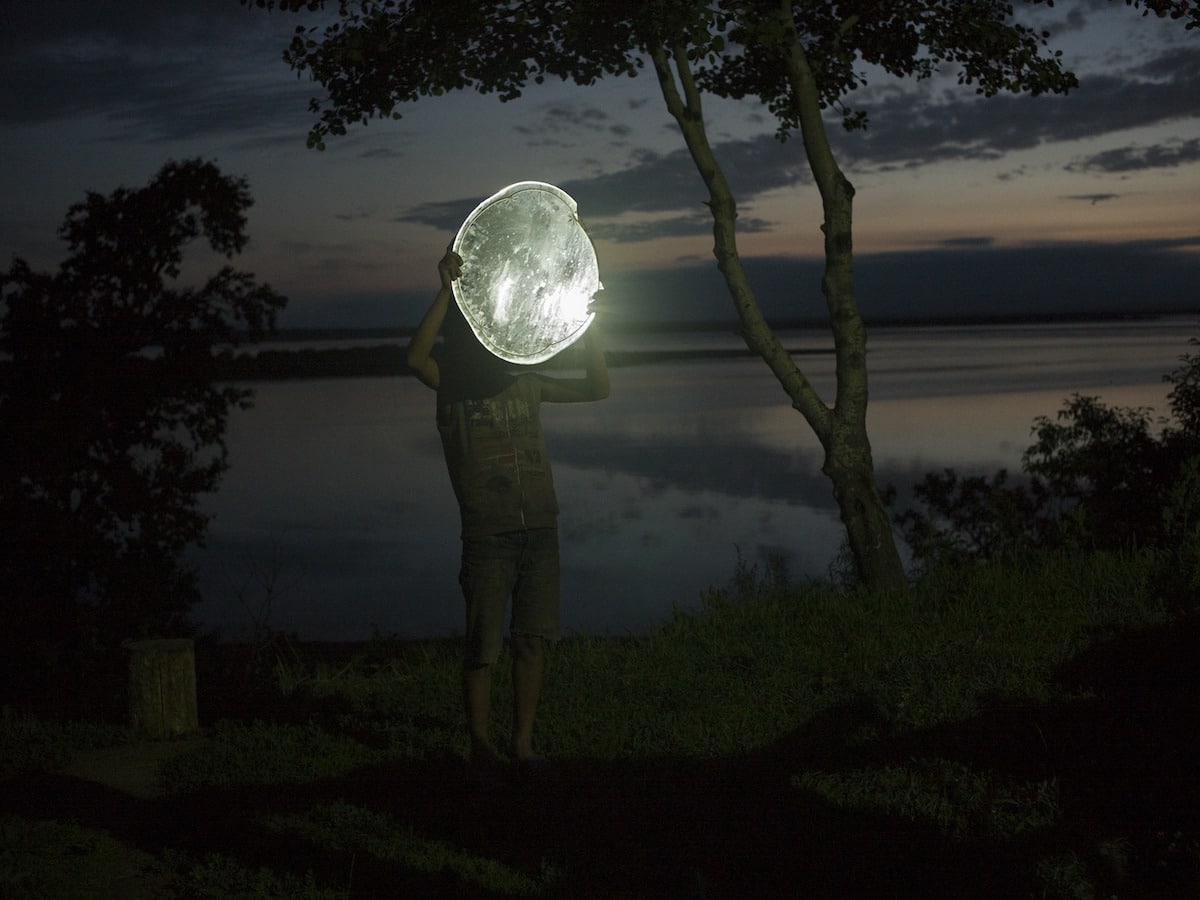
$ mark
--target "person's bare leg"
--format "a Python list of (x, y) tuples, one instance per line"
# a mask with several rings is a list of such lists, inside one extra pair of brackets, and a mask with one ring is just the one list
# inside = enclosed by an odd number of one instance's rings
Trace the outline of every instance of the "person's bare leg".
[(497, 754), (491, 744), (489, 736), (489, 724), (491, 708), (491, 690), (493, 665), (485, 664), (474, 668), (464, 668), (462, 679), (463, 695), (469, 735), (471, 743), (470, 758), (473, 763), (488, 763), (496, 760)]
[(512, 758), (517, 761), (534, 759), (532, 743), (534, 722), (543, 682), (544, 664), (544, 641), (540, 636), (519, 634), (512, 637), (513, 654), (513, 679), (514, 691), (513, 730), (510, 750)]

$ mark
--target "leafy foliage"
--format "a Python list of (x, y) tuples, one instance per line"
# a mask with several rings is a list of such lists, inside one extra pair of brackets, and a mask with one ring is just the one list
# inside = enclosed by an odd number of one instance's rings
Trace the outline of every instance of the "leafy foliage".
[(1046, 500), (1044, 489), (1040, 482), (1010, 485), (1008, 470), (999, 470), (990, 478), (983, 476), (961, 476), (951, 467), (939, 473), (929, 473), (914, 489), (914, 494), (927, 511), (908, 509), (896, 516), (916, 560), (972, 558), (987, 559), (1005, 559), (1016, 555), (1020, 548), (1038, 542), (1045, 520), (1041, 514)]
[(95, 194), (70, 208), (59, 232), (70, 252), (55, 274), (37, 272), (18, 257), (1, 277), (0, 353), (5, 355), (0, 383), (0, 606), (5, 622), (5, 640), (14, 649), (40, 648), (52, 656), (85, 644), (106, 644), (144, 632), (181, 630), (182, 615), (196, 598), (192, 575), (180, 563), (184, 548), (202, 540), (208, 521), (198, 508), (199, 495), (215, 490), (227, 463), (223, 438), (230, 409), (249, 404), (249, 391), (214, 383), (213, 348), (268, 335), (286, 299), (228, 264), (201, 281), (192, 279), (188, 246), (202, 237), (212, 252), (229, 260), (246, 246), (246, 211), (252, 201), (245, 181), (222, 175), (214, 164), (192, 160), (167, 163), (147, 187)]
[[(1048, 35), (1016, 21), (1013, 3), (995, 0), (845, 3), (815, 0), (790, 4), (798, 35), (782, 27), (776, 0), (607, 0), (603, 3), (544, 0), (484, 4), (467, 0), (338, 0), (336, 20), (324, 27), (299, 25), (283, 59), (298, 72), (307, 72), (328, 91), (327, 101), (311, 100), (310, 109), (320, 117), (310, 131), (308, 145), (323, 149), (326, 136), (345, 134), (349, 124), (399, 116), (397, 105), (468, 88), (512, 101), (530, 84), (557, 78), (588, 86), (604, 76), (637, 76), (656, 47), (685, 47), (701, 88), (721, 97), (757, 97), (777, 118), (781, 137), (800, 127), (797, 106), (785, 60), (797, 38), (813, 71), (823, 106), (841, 108), (845, 97), (866, 83), (865, 65), (875, 66), (895, 77), (929, 78), (944, 64), (956, 66), (959, 82), (988, 97), (1003, 92), (1063, 92), (1077, 85), (1074, 75), (1061, 69), (1061, 53), (1046, 50)], [(1200, 26), (1200, 4), (1194, 0), (1124, 0), (1144, 14), (1183, 20), (1189, 29)], [(324, 0), (240, 0), (244, 5), (295, 12), (324, 10), (335, 5)], [(844, 107), (842, 120), (850, 128), (866, 123), (866, 110)], [(1051, 0), (1027, 0), (1027, 5), (1053, 5)]]
[(1024, 453), (1022, 465), (1026, 480), (1011, 485), (1003, 469), (990, 478), (960, 475), (952, 469), (927, 475), (913, 490), (919, 506), (904, 510), (896, 518), (917, 561), (926, 564), (974, 559), (1014, 558), (1034, 547), (1104, 549), (1200, 545), (1200, 355), (1186, 354), (1164, 380), (1175, 385), (1168, 397), (1171, 415), (1167, 420), (1156, 420), (1147, 408), (1109, 407), (1095, 397), (1072, 395), (1054, 418), (1039, 416), (1032, 427), (1036, 440)]
[[(513, 100), (529, 85), (553, 77), (588, 86), (603, 76), (636, 76), (656, 48), (685, 47), (702, 89), (723, 97), (756, 97), (777, 117), (781, 137), (799, 127), (797, 107), (785, 60), (797, 38), (814, 72), (823, 106), (835, 106), (866, 81), (863, 65), (876, 65), (895, 77), (930, 77), (943, 62), (958, 65), (960, 83), (974, 85), (980, 93), (1064, 91), (1075, 85), (1075, 77), (1062, 71), (1058, 54), (1044, 52), (1047, 36), (1012, 20), (1012, 5), (998, 0), (928, 0), (906, 3), (864, 3), (808, 2), (791, 4), (799, 34), (789, 34), (778, 15), (779, 3), (762, 0), (641, 0), (583, 4), (560, 0), (496, 4), (407, 0), (340, 0), (337, 19), (318, 36), (316, 27), (299, 26), (283, 59), (298, 72), (307, 71), (326, 88), (329, 100), (310, 103), (319, 120), (310, 131), (309, 146), (323, 147), (325, 136), (343, 134), (352, 122), (399, 116), (396, 105), (467, 88)], [(294, 11), (324, 9), (320, 0), (241, 0), (246, 5)], [(844, 121), (853, 128), (865, 123), (864, 111), (845, 109)]]

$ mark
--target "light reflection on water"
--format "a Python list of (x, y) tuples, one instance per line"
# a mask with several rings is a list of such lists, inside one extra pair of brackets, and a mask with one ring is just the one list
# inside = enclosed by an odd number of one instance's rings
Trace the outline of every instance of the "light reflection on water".
[[(739, 551), (750, 562), (780, 551), (796, 576), (824, 576), (843, 539), (817, 442), (764, 365), (755, 359), (720, 359), (631, 366), (612, 370), (612, 396), (602, 403), (545, 407), (543, 413), (561, 506), (564, 624), (568, 631), (620, 633), (650, 629), (678, 607), (695, 607), (706, 587), (727, 583)], [(207, 548), (195, 554), (205, 598), (197, 618), (231, 637), (243, 635), (256, 617), (310, 639), (366, 639), (374, 629), (406, 636), (450, 635), (461, 632), (457, 514), (433, 424), (433, 396), (412, 378), (315, 380), (255, 384), (256, 407), (233, 418), (228, 436), (231, 470), (205, 508), (215, 515)], [(1017, 470), (1035, 416), (1055, 414), (1070, 393), (1099, 394), (1109, 405), (1167, 407), (1162, 373), (1173, 368), (1194, 331), (1190, 320), (1109, 324), (883, 329), (871, 335), (869, 425), (880, 482), (906, 488), (926, 472), (952, 465), (962, 471)], [(797, 359), (823, 396), (832, 397), (832, 357), (806, 355)], [(707, 347), (737, 346), (732, 334), (644, 337), (658, 347), (677, 339)], [(784, 337), (788, 348), (822, 348), (829, 338), (806, 332)]]

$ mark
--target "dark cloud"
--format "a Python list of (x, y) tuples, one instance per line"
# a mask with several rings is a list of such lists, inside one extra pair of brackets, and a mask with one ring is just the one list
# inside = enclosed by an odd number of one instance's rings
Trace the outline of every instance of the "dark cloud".
[(1065, 96), (999, 96), (983, 99), (957, 89), (941, 94), (931, 91), (901, 94), (882, 92), (867, 105), (872, 125), (866, 132), (831, 134), (842, 158), (849, 166), (868, 169), (913, 168), (950, 160), (997, 159), (1009, 152), (1030, 149), (1046, 143), (1092, 138), (1121, 130), (1160, 124), (1200, 115), (1200, 56), (1190, 47), (1171, 49), (1126, 73), (1092, 75), (1081, 79), (1080, 87)]
[[(616, 222), (608, 221), (587, 225), (587, 231), (595, 238), (613, 241), (619, 243), (637, 243), (670, 237), (692, 237), (711, 234), (713, 226), (711, 214), (706, 211), (689, 216), (670, 217), (639, 222)], [(773, 231), (777, 223), (754, 217), (738, 217), (738, 230), (740, 234), (765, 233)]]
[(293, 141), (302, 138), (310, 124), (306, 107), (313, 88), (289, 76), (279, 58), (297, 21), (244, 8), (234, 0), (192, 0), (170, 3), (142, 0), (115, 4), (65, 0), (56, 3), (6, 2), (0, 26), (0, 122), (30, 124), (89, 114), (115, 122), (118, 138), (175, 139), (228, 132), (261, 132), (282, 128), (290, 130)]
[[(57, 0), (54, 4), (8, 0), (0, 13), (0, 121), (27, 123), (91, 114), (115, 120), (131, 137), (175, 139), (215, 133), (285, 131), (299, 140), (312, 122), (306, 103), (315, 91), (312, 84), (292, 78), (278, 58), (297, 24), (324, 16), (269, 15), (228, 0), (126, 0), (120, 3), (97, 3), (92, 0)], [(1200, 115), (1200, 56), (1189, 43), (1128, 68), (1089, 75), (1068, 98), (1002, 96), (983, 101), (957, 88), (944, 92), (900, 90), (893, 83), (861, 97), (874, 123), (868, 132), (836, 136), (840, 154), (849, 167), (880, 169), (923, 166), (950, 159), (994, 159), (1009, 151)], [(582, 182), (604, 206), (622, 206), (612, 188), (630, 189), (632, 209), (678, 212), (704, 200), (704, 191), (682, 149), (679, 153), (642, 158), (628, 171)], [(721, 145), (723, 163), (743, 199), (804, 178), (798, 146), (780, 146), (769, 139), (728, 143)], [(537, 123), (521, 130), (537, 140), (567, 142), (575, 135), (605, 134), (624, 140), (629, 127), (610, 110), (586, 103), (548, 105)], [(1195, 148), (1186, 144), (1156, 158), (1147, 152), (1126, 154), (1124, 164), (1177, 165), (1194, 158)], [(1083, 26), (1077, 9), (1047, 25), (1061, 34)], [(1123, 162), (1116, 150), (1113, 161), (1096, 160), (1098, 172)]]
[[(1084, 4), (1075, 3), (1067, 12), (1064, 18), (1056, 18), (1043, 22), (1041, 26), (1055, 38), (1069, 33), (1081, 31), (1086, 27), (1088, 19), (1082, 7)], [(1107, 3), (1109, 0), (1100, 0), (1101, 3)], [(1097, 3), (1092, 3), (1092, 8), (1096, 7)], [(1059, 12), (1056, 8), (1055, 13)]]
[(405, 152), (391, 148), (376, 147), (359, 153), (359, 158), (368, 159), (382, 159), (387, 160), (404, 158)]
[(482, 200), (487, 199), (482, 197), (474, 197), (424, 203), (406, 210), (394, 219), (398, 222), (428, 225), (442, 232), (456, 233), (466, 218)]
[(949, 248), (978, 248), (991, 246), (994, 242), (994, 238), (987, 236), (965, 236), (959, 237), (951, 238), (941, 242), (941, 246)]
[(712, 217), (698, 213), (691, 216), (680, 216), (633, 223), (620, 223), (609, 221), (587, 224), (587, 230), (594, 239), (609, 240), (619, 243), (637, 243), (664, 237), (694, 236), (702, 233), (706, 230), (711, 231)]
[(596, 106), (557, 103), (544, 105), (535, 121), (513, 127), (516, 132), (526, 137), (529, 147), (559, 147), (570, 148), (583, 144), (594, 143), (596, 134), (606, 134), (612, 137), (614, 146), (621, 146), (635, 131), (629, 124), (613, 120), (607, 111)]
[(100, 46), (108, 43), (161, 50), (199, 44), (227, 44), (242, 34), (258, 30), (261, 14), (241, 6), (236, 0), (177, 0), (173, 3), (164, 3), (159, 0), (122, 0), (118, 3), (99, 3), (92, 0), (6, 0), (0, 13), (0, 55), (8, 56), (42, 49), (69, 46)]
[(1062, 198), (1067, 200), (1088, 202), (1092, 205), (1111, 200), (1119, 199), (1121, 195), (1114, 193), (1095, 193), (1093, 194), (1088, 194), (1068, 195)]
[(1076, 159), (1064, 167), (1068, 172), (1093, 172), (1107, 174), (1121, 174), (1152, 169), (1174, 168), (1200, 161), (1200, 139), (1168, 141), (1154, 146), (1123, 146)]
[[(830, 132), (838, 154), (849, 172), (915, 168), (951, 160), (1000, 158), (1009, 152), (1060, 141), (1093, 138), (1117, 130), (1152, 125), (1200, 114), (1200, 55), (1173, 49), (1124, 76), (1102, 75), (1085, 80), (1079, 89), (1066, 97), (1001, 96), (983, 100), (956, 90), (946, 94), (906, 92), (887, 87), (872, 95), (872, 127), (864, 133)], [(601, 235), (601, 222), (630, 213), (667, 214), (660, 222), (604, 222), (604, 236), (619, 240), (643, 240), (663, 235), (705, 233), (710, 227), (699, 209), (708, 196), (688, 152), (682, 148), (666, 153), (641, 150), (627, 168), (561, 184), (587, 212), (590, 229)], [(799, 141), (780, 142), (769, 134), (717, 144), (715, 152), (745, 210), (762, 193), (812, 181)], [(1071, 163), (1067, 169), (1108, 172), (1181, 165), (1200, 159), (1200, 140), (1181, 140), (1154, 147), (1110, 151)], [(428, 224), (443, 230), (456, 227), (476, 201), (462, 199), (417, 207), (401, 215), (402, 221)], [(555, 128), (604, 127), (605, 118), (586, 108), (550, 107)], [(745, 220), (742, 225), (762, 228), (766, 223)]]
[[(660, 158), (648, 167), (587, 180), (563, 182), (559, 185), (576, 199), (585, 215), (586, 228), (593, 237), (623, 243), (633, 243), (667, 237), (710, 235), (712, 228), (711, 214), (697, 197), (682, 198), (682, 184), (673, 198), (666, 194), (656, 197), (643, 197), (627, 203), (605, 196), (608, 191), (635, 191), (638, 184), (647, 191), (654, 178), (648, 172), (662, 173), (671, 167)], [(454, 200), (423, 203), (406, 211), (395, 220), (402, 222), (428, 225), (444, 232), (456, 232), (468, 215), (484, 198), (459, 198)], [(748, 215), (739, 217), (738, 226), (742, 233), (769, 232), (775, 223)], [(694, 210), (684, 215), (668, 215), (636, 221), (616, 219), (625, 211), (655, 215), (670, 212), (685, 202)], [(691, 175), (693, 181), (700, 183), (694, 169), (676, 172), (679, 182), (688, 180), (679, 176)]]
[[(599, 221), (627, 213), (663, 214), (687, 211), (683, 217), (672, 217), (657, 225), (631, 224), (627, 236), (642, 230), (645, 237), (666, 235), (704, 233), (711, 230), (711, 221), (706, 208), (707, 192), (686, 148), (667, 153), (639, 151), (635, 165), (618, 171), (559, 183), (585, 211), (589, 229), (598, 232)], [(799, 143), (778, 143), (772, 136), (764, 135), (754, 139), (724, 143), (717, 150), (736, 195), (747, 200), (766, 191), (811, 181)], [(481, 198), (463, 198), (422, 204), (403, 212), (398, 221), (429, 225), (440, 230), (456, 230)], [(767, 223), (747, 217), (738, 224), (757, 231)], [(613, 226), (614, 236), (625, 226)]]
[(377, 215), (375, 209), (360, 209), (352, 212), (334, 214), (337, 221), (349, 222), (372, 219)]
[(248, 82), (238, 73), (221, 77), (211, 77), (202, 85), (195, 81), (182, 84), (167, 82), (157, 89), (140, 91), (124, 101), (114, 97), (110, 118), (126, 132), (115, 137), (142, 137), (157, 140), (185, 140), (220, 133), (235, 133), (248, 129), (275, 132), (281, 141), (289, 142), (293, 146), (301, 146), (309, 124), (297, 113), (305, 104), (309, 91), (304, 85)]
[[(659, 213), (683, 210), (701, 210), (709, 195), (687, 149), (681, 148), (665, 154), (642, 150), (635, 165), (619, 171), (564, 183), (563, 187), (588, 211), (589, 217), (598, 218), (629, 212)], [(812, 181), (799, 142), (781, 143), (768, 134), (755, 138), (722, 143), (717, 148), (718, 157), (735, 193), (744, 202), (764, 192)]]
[(515, 126), (515, 130), (519, 133), (531, 136), (540, 136), (550, 133), (558, 134), (573, 133), (583, 130), (595, 132), (603, 131), (611, 127), (610, 116), (606, 111), (597, 107), (577, 104), (560, 104), (543, 105), (539, 119), (531, 124)]

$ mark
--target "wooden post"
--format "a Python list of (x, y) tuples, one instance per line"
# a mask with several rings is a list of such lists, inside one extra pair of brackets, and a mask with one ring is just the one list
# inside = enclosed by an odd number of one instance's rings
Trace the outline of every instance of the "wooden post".
[(198, 725), (194, 646), (191, 639), (128, 641), (124, 646), (130, 650), (130, 718), (133, 731), (139, 736), (157, 739), (176, 737), (196, 732)]

